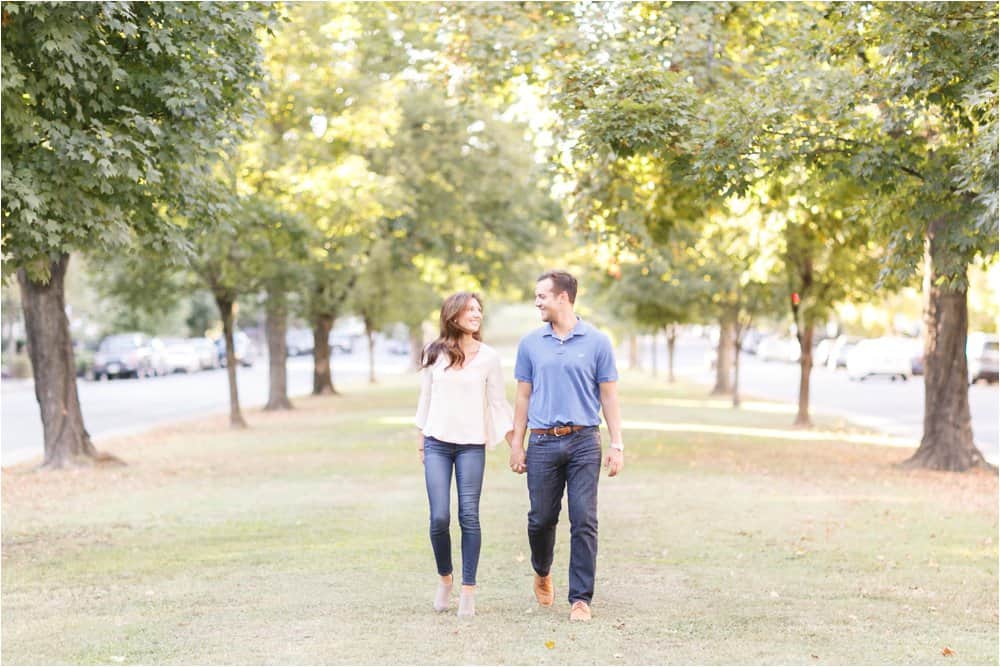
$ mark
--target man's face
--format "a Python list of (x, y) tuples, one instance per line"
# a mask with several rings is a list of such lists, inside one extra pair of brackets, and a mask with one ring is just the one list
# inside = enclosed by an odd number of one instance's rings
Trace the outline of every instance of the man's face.
[(553, 290), (554, 286), (551, 278), (546, 278), (536, 284), (535, 295), (535, 306), (539, 310), (542, 322), (551, 322), (556, 320), (559, 309), (566, 294), (555, 295)]

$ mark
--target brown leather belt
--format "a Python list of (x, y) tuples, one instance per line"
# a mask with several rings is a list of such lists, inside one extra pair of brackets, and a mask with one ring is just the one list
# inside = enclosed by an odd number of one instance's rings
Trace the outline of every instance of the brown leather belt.
[(559, 426), (546, 429), (534, 428), (536, 429), (530, 429), (531, 434), (546, 435), (551, 435), (561, 437), (588, 428), (587, 426), (579, 425), (568, 425), (566, 426)]

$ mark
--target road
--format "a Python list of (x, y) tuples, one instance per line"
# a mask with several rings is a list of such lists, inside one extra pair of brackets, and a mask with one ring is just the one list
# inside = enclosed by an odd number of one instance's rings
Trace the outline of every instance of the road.
[[(919, 442), (923, 428), (924, 385), (922, 376), (905, 382), (876, 378), (860, 382), (848, 380), (845, 370), (833, 371), (824, 368), (813, 369), (810, 386), (810, 407), (813, 412), (846, 417), (856, 424), (877, 429), (888, 434), (912, 439), (915, 447)], [(740, 374), (741, 394), (794, 403), (798, 401), (799, 367), (796, 363), (764, 362), (751, 355), (745, 354), (741, 357)], [(1000, 416), (1000, 393), (997, 386), (980, 383), (969, 388), (969, 396), (975, 442), (986, 458), (995, 465), (998, 461), (998, 420)], [(689, 336), (680, 339), (676, 345), (675, 374), (709, 386), (714, 384), (714, 372), (708, 369), (704, 359), (710, 345), (706, 339)], [(641, 350), (645, 369), (652, 368), (651, 340), (644, 340)], [(665, 375), (666, 351), (661, 338), (657, 361), (661, 373)], [(624, 365), (626, 357), (619, 355), (620, 365)]]
[[(158, 425), (225, 412), (229, 409), (227, 371), (221, 369), (191, 374), (180, 374), (140, 380), (118, 380), (107, 382), (77, 381), (86, 426), (94, 439), (139, 432)], [(43, 433), (32, 380), (3, 380), (0, 396), (0, 443), (0, 464), (5, 466), (43, 456)], [(252, 367), (238, 369), (238, 384), (241, 407), (258, 407), (266, 404), (268, 391), (268, 367), (265, 356)], [(367, 350), (357, 350), (351, 355), (335, 354), (332, 365), (335, 383), (364, 381), (368, 374)], [(290, 397), (311, 393), (313, 364), (311, 356), (299, 356), (288, 360), (288, 386)], [(383, 353), (376, 356), (376, 375), (394, 375), (405, 372), (408, 357)]]
[[(78, 385), (87, 428), (95, 439), (138, 432), (158, 425), (228, 411), (228, 395), (225, 371), (220, 370), (189, 375), (175, 375), (163, 378), (101, 382), (80, 381)], [(879, 379), (851, 383), (845, 373), (819, 368), (813, 371), (811, 386), (811, 406), (812, 412), (843, 416), (857, 424), (872, 427), (889, 434), (912, 439), (915, 447), (922, 433), (923, 407), (923, 378), (898, 383)], [(3, 381), (0, 409), (2, 420), (2, 466), (42, 456), (42, 430), (31, 381)], [(761, 361), (751, 355), (743, 355), (741, 366), (741, 391), (745, 394), (793, 403), (797, 401), (798, 365)], [(998, 462), (998, 385), (978, 385), (970, 387), (970, 402), (975, 440), (989, 462)], [(709, 348), (708, 340), (688, 336), (678, 342), (675, 365), (676, 374), (710, 386), (715, 376), (705, 365), (704, 354)], [(259, 407), (267, 401), (267, 364), (260, 360), (253, 368), (239, 370), (238, 378), (242, 406)], [(351, 355), (335, 355), (333, 367), (336, 382), (363, 381), (367, 373), (367, 354), (360, 350)], [(312, 357), (299, 357), (288, 360), (289, 395), (293, 397), (311, 392)], [(378, 375), (392, 375), (405, 372), (407, 358), (384, 353), (377, 356), (376, 366)], [(512, 370), (513, 350), (504, 350), (505, 369)], [(666, 373), (665, 347), (660, 348), (659, 359), (660, 373)], [(651, 367), (649, 345), (645, 343), (645, 368)], [(626, 356), (619, 350), (619, 367), (626, 366)]]

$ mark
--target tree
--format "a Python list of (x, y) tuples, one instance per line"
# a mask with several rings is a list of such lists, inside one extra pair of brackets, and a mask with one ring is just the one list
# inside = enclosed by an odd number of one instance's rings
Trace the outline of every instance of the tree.
[(293, 407), (288, 396), (286, 335), (289, 306), (289, 295), (302, 280), (312, 231), (299, 216), (284, 209), (277, 203), (259, 193), (245, 198), (242, 208), (246, 217), (238, 242), (253, 250), (244, 269), (254, 276), (247, 283), (261, 286), (265, 295), (266, 333), (269, 367), (269, 386), (268, 399), (264, 409), (270, 411), (287, 410)]
[[(802, 169), (852, 180), (861, 194), (847, 211), (843, 224), (872, 225), (885, 248), (883, 271), (904, 280), (924, 266), (927, 312), (924, 438), (910, 464), (959, 471), (983, 463), (972, 441), (965, 379), (966, 269), (976, 256), (996, 256), (997, 212), (997, 6), (983, 3), (855, 4), (838, 5), (764, 4), (689, 6), (644, 5), (635, 11), (672, 16), (643, 32), (630, 51), (632, 62), (654, 55), (654, 63), (639, 69), (610, 66), (610, 76), (586, 78), (583, 120), (595, 125), (589, 133), (618, 153), (650, 153), (684, 172), (705, 190), (741, 195), (760, 182)], [(691, 45), (703, 44), (702, 56), (692, 57)], [(688, 12), (710, 15), (708, 25)]]
[[(758, 156), (754, 161), (780, 170), (801, 164), (853, 180), (861, 195), (845, 223), (871, 225), (888, 250), (883, 259), (883, 276), (904, 280), (923, 269), (925, 292), (925, 416), (922, 443), (908, 464), (947, 470), (964, 470), (984, 463), (972, 440), (964, 353), (967, 324), (967, 267), (977, 257), (995, 258), (997, 229), (997, 6), (977, 3), (931, 3), (919, 5), (836, 5), (824, 13), (798, 5), (789, 16), (785, 50), (771, 53), (768, 76), (756, 80), (755, 92), (729, 105), (727, 136), (737, 154)], [(717, 158), (711, 161), (735, 183), (743, 179), (738, 168), (721, 168)]]
[[(654, 334), (664, 330), (667, 334), (667, 376), (670, 383), (674, 383), (674, 345), (676, 338), (675, 326), (691, 320), (696, 308), (696, 292), (683, 289), (671, 269), (668, 261), (659, 259), (650, 261), (627, 263), (615, 267), (604, 274), (606, 286), (602, 300), (613, 313), (622, 321), (631, 323)], [(654, 373), (656, 355), (654, 342)]]
[(334, 393), (329, 337), (336, 318), (342, 314), (360, 270), (382, 228), (382, 221), (392, 217), (395, 185), (370, 167), (373, 153), (388, 144), (397, 120), (396, 94), (400, 72), (413, 65), (413, 52), (422, 48), (432, 35), (420, 29), (423, 14), (431, 15), (429, 8), (401, 4), (349, 3), (301, 3), (289, 6), (287, 23), (267, 43), (268, 92), (264, 101), (265, 111), (257, 125), (256, 141), (247, 147), (248, 161), (244, 182), (310, 227), (307, 255), (300, 262), (296, 293), (297, 311), (311, 323), (314, 334), (314, 394)]
[(2, 43), (4, 277), (16, 272), (22, 295), (45, 443), (45, 469), (89, 463), (100, 458), (85, 428), (76, 389), (73, 355), (65, 312), (64, 277), (72, 250), (125, 247), (135, 238), (164, 254), (174, 254), (184, 241), (162, 208), (182, 210), (191, 194), (184, 171), (198, 169), (204, 158), (236, 137), (260, 76), (257, 33), (270, 23), (268, 12), (257, 6), (156, 3), (93, 3), (89, 5), (24, 3), (4, 5)]
[(878, 278), (882, 248), (875, 241), (870, 227), (852, 220), (849, 210), (860, 196), (854, 183), (831, 174), (794, 172), (770, 182), (763, 207), (781, 228), (780, 253), (786, 286), (782, 300), (792, 312), (796, 336), (800, 346), (800, 385), (795, 425), (810, 426), (809, 393), (815, 327), (827, 321), (838, 303), (845, 301), (861, 301), (871, 297), (871, 288)]

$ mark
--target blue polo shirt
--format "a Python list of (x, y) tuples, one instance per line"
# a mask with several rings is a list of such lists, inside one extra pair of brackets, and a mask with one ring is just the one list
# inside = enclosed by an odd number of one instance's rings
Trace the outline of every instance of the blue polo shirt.
[(532, 387), (528, 415), (528, 428), (547, 428), (562, 425), (600, 426), (600, 383), (618, 380), (612, 345), (607, 336), (578, 318), (576, 325), (564, 341), (557, 338), (550, 323), (524, 336), (519, 343), (515, 367), (515, 377), (518, 381), (531, 383)]

